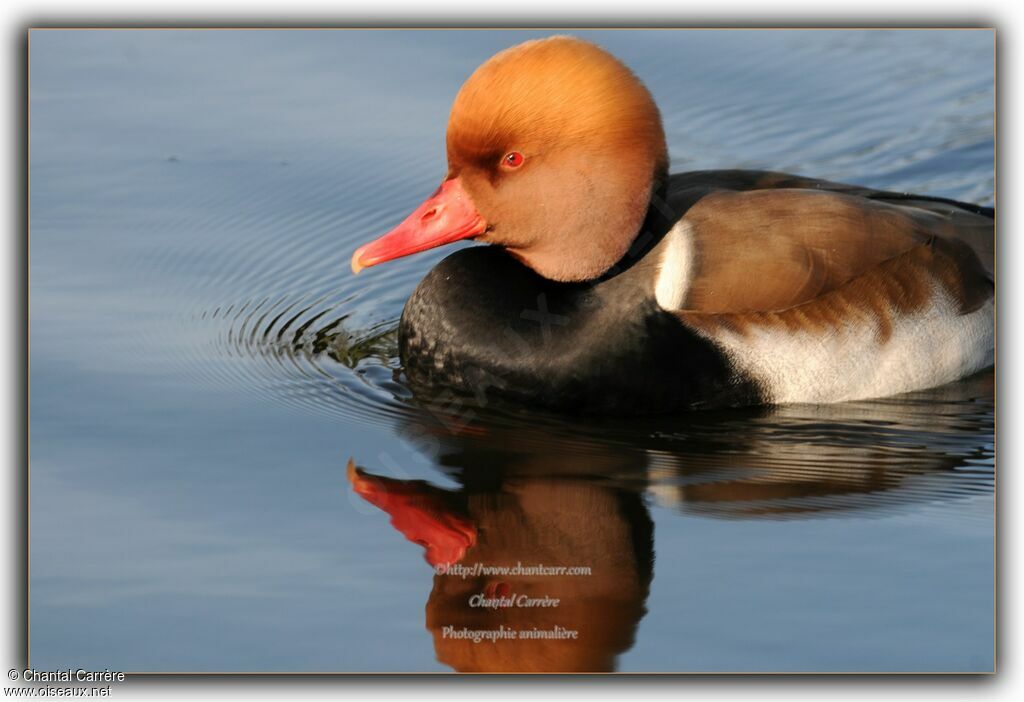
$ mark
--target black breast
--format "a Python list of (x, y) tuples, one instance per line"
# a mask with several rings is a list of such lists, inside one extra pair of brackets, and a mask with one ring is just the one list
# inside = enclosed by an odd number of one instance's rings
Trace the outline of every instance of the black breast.
[(399, 334), (401, 359), (417, 397), (426, 402), (448, 402), (453, 392), (473, 396), (479, 405), (503, 400), (562, 411), (610, 414), (652, 413), (691, 408), (756, 404), (762, 401), (755, 387), (737, 374), (718, 349), (658, 307), (650, 295), (639, 266), (611, 280), (595, 284), (558, 283), (544, 279), (497, 247), (476, 247), (459, 250), (440, 263), (422, 281), (404, 308)]

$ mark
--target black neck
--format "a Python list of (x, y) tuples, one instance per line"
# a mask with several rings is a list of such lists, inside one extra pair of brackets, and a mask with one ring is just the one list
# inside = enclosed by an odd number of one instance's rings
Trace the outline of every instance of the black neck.
[(631, 268), (639, 262), (653, 249), (659, 244), (679, 218), (668, 202), (668, 176), (664, 175), (656, 177), (650, 203), (642, 225), (626, 253), (593, 283), (601, 283), (614, 278)]

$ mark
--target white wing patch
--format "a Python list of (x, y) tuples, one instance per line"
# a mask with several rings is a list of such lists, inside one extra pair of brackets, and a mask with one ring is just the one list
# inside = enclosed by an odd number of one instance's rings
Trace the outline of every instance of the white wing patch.
[(891, 336), (884, 342), (877, 341), (875, 324), (854, 323), (823, 333), (807, 331), (793, 332), (775, 327), (750, 327), (745, 335), (725, 329), (705, 334), (725, 351), (736, 367), (761, 384), (768, 392), (770, 403), (827, 403), (879, 397), (929, 388), (955, 380), (992, 365), (994, 352), (994, 296), (975, 312), (963, 315), (945, 290), (936, 285), (929, 305), (922, 311), (894, 318)]
[(681, 220), (675, 224), (665, 237), (665, 248), (659, 263), (660, 268), (655, 286), (655, 298), (660, 307), (669, 311), (681, 309), (690, 285), (693, 256), (693, 244), (692, 225)]

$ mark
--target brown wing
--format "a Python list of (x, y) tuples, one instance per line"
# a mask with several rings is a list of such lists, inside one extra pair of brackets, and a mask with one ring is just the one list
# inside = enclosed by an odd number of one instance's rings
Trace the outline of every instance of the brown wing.
[(713, 333), (723, 328), (745, 335), (750, 327), (823, 332), (860, 320), (871, 319), (880, 342), (888, 341), (897, 314), (917, 312), (928, 304), (935, 286), (940, 286), (958, 306), (959, 313), (964, 314), (978, 310), (993, 293), (993, 286), (974, 252), (963, 242), (934, 237), (878, 264), (848, 281), (809, 300), (776, 311), (744, 311), (718, 312), (688, 308), (675, 313), (689, 325)]
[(955, 203), (925, 199), (915, 200), (903, 195), (773, 173), (742, 171), (718, 171), (689, 174), (673, 178), (674, 206), (688, 208), (682, 220), (691, 226), (694, 257), (690, 272), (690, 286), (682, 308), (696, 312), (723, 313), (785, 310), (815, 299), (933, 239), (947, 240), (970, 250), (990, 277), (992, 272), (993, 218), (963, 209)]

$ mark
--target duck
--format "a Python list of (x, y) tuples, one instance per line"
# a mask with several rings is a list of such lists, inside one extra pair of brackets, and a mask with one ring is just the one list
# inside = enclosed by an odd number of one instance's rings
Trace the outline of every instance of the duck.
[(352, 253), (352, 272), (443, 245), (470, 240), (486, 245), (459, 248), (428, 272), (408, 299), (399, 322), (399, 355), (409, 383), (428, 403), (509, 403), (569, 413), (638, 414), (796, 403), (826, 404), (896, 395), (953, 382), (993, 365), (995, 344), (994, 208), (933, 196), (891, 192), (779, 172), (731, 169), (670, 173), (667, 144), (659, 110), (648, 88), (624, 63), (594, 43), (569, 36), (552, 36), (505, 48), (480, 65), (457, 91), (446, 128), (447, 172), (439, 187), (396, 227)]

